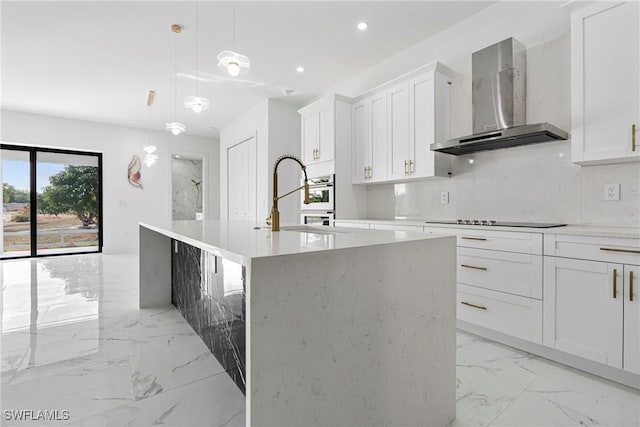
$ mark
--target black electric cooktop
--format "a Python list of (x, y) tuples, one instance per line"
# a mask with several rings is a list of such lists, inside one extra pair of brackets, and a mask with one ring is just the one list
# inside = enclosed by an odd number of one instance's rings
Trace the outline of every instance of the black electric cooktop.
[(566, 224), (552, 223), (521, 222), (509, 222), (490, 220), (471, 220), (459, 219), (457, 220), (428, 220), (424, 223), (431, 224), (444, 224), (467, 225), (497, 226), (508, 227), (544, 228), (549, 228), (566, 226)]

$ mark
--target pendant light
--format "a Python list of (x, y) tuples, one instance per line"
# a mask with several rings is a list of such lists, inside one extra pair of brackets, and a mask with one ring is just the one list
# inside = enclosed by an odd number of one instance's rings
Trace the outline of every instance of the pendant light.
[[(238, 75), (248, 73), (250, 68), (250, 61), (248, 57), (233, 51), (225, 50), (218, 54), (217, 58), (218, 62), (218, 67), (233, 77), (237, 77)], [(234, 50), (235, 48), (235, 0), (232, 4), (232, 44)]]
[(186, 131), (186, 127), (176, 119), (177, 115), (177, 35), (182, 31), (182, 27), (177, 24), (172, 24), (171, 29), (174, 33), (174, 121), (166, 124), (166, 130), (168, 130), (174, 135), (178, 135)]
[(195, 96), (187, 96), (184, 101), (184, 106), (187, 108), (192, 109), (194, 113), (199, 113), (209, 108), (210, 107), (210, 103), (208, 99), (203, 97), (198, 97), (198, 83), (199, 79), (198, 70), (198, 53), (199, 49), (198, 36), (198, 3), (196, 0), (195, 5), (195, 35), (196, 39), (195, 50)]
[[(150, 133), (151, 132), (147, 131), (147, 145), (142, 148), (145, 153), (143, 162), (148, 168), (154, 165), (158, 159), (158, 155), (156, 154), (157, 148), (156, 146), (152, 145), (151, 140)], [(148, 108), (149, 123), (149, 127), (152, 127), (152, 105), (154, 101), (155, 95), (155, 91), (149, 90), (147, 93), (146, 104)]]

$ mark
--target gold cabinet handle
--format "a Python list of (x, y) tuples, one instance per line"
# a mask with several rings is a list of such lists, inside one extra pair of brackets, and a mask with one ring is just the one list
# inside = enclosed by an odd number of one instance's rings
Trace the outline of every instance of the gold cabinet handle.
[(367, 178), (367, 167), (364, 167), (363, 170), (363, 174), (365, 181)]
[(615, 248), (611, 248), (601, 247), (600, 250), (603, 251), (617, 252), (628, 253), (640, 254), (640, 250), (622, 249)]
[(414, 166), (413, 168), (414, 163), (413, 160), (409, 160), (409, 173), (412, 174), (414, 173)]
[(408, 163), (405, 159), (404, 164), (404, 174), (407, 175), (408, 173)]
[(635, 153), (636, 147), (636, 124), (632, 124), (632, 151), (634, 151)]
[(461, 267), (467, 268), (480, 270), (485, 271), (487, 271), (487, 268), (483, 267), (472, 266), (472, 265), (461, 264)]
[(630, 271), (629, 274), (629, 301), (632, 302), (633, 302), (633, 271)]
[(483, 310), (487, 310), (487, 307), (474, 304), (465, 301), (461, 301), (461, 304), (464, 305), (479, 309)]
[(368, 178), (371, 179), (372, 177), (372, 167), (368, 167)]
[(316, 160), (319, 160), (320, 158), (320, 150), (318, 147), (316, 150), (316, 156), (317, 154)]
[(613, 269), (613, 297), (614, 299), (617, 298), (617, 269)]
[(486, 238), (474, 237), (470, 237), (462, 236), (461, 239), (470, 240), (484, 241), (488, 240)]

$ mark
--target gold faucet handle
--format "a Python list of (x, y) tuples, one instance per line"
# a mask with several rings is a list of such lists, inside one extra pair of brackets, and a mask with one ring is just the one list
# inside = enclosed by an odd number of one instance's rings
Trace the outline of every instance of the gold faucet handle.
[(310, 191), (308, 182), (306, 181), (305, 180), (304, 187), (304, 204), (310, 204), (310, 196), (309, 191)]
[(265, 221), (267, 225), (271, 225), (272, 223), (272, 215), (271, 215), (265, 219)]

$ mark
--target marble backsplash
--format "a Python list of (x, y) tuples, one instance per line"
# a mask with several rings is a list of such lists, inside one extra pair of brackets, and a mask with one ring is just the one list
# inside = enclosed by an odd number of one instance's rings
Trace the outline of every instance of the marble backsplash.
[(203, 192), (205, 183), (203, 183), (203, 164), (202, 160), (190, 159), (180, 159), (172, 158), (172, 220), (192, 220), (196, 219), (196, 213), (201, 213), (203, 208)]
[[(473, 219), (493, 219), (507, 221), (522, 221), (578, 223), (619, 226), (640, 226), (640, 163), (630, 163), (613, 165), (581, 166), (571, 163), (571, 152), (570, 141), (561, 141), (471, 154), (452, 158), (452, 177), (401, 184), (372, 185), (368, 187), (368, 218)], [(604, 201), (604, 184), (620, 184), (620, 201)], [(440, 192), (449, 192), (449, 204), (442, 204), (440, 200)]]

